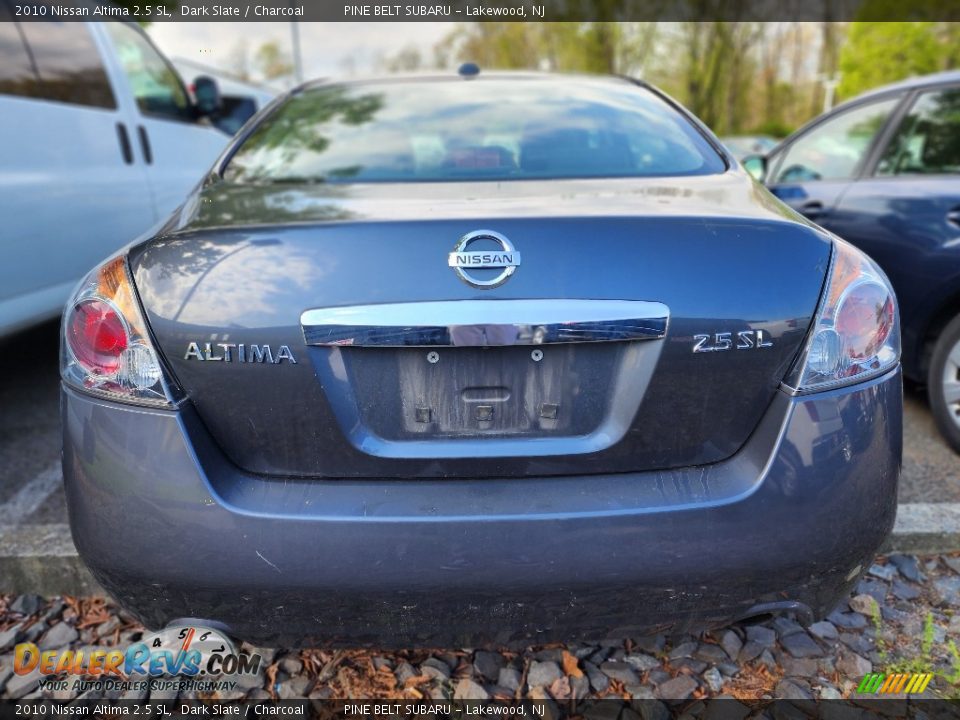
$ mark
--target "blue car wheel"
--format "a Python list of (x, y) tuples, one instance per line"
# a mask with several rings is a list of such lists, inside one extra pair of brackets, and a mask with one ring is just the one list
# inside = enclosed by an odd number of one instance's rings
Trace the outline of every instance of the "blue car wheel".
[(939, 429), (954, 450), (960, 453), (960, 314), (945, 327), (936, 344), (928, 375), (928, 386), (929, 402)]

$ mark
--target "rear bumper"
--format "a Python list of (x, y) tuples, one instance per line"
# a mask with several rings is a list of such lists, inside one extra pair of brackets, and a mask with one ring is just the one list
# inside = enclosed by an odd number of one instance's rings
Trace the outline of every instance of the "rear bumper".
[(719, 624), (749, 614), (765, 603), (791, 601), (810, 608), (816, 616), (827, 613), (867, 566), (893, 526), (902, 446), (902, 393), (899, 369), (869, 383), (801, 398), (778, 394), (754, 435), (736, 456), (715, 465), (658, 473), (472, 480), (302, 480), (251, 476), (228, 464), (190, 407), (173, 412), (127, 407), (63, 390), (64, 472), (72, 533), (79, 552), (104, 587), (149, 627), (188, 617), (223, 624), (239, 637), (263, 644), (476, 645), (638, 635), (654, 630)]

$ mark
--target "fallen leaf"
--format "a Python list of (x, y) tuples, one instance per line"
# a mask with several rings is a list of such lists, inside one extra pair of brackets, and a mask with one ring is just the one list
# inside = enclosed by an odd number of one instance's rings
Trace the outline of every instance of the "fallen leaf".
[(562, 676), (551, 684), (549, 690), (552, 697), (556, 700), (561, 700), (568, 699), (571, 694), (571, 690), (567, 676)]
[(277, 700), (276, 687), (276, 677), (279, 667), (276, 663), (274, 663), (267, 667), (265, 674), (267, 679), (267, 683), (268, 691), (273, 699)]
[(565, 674), (577, 678), (583, 677), (583, 672), (579, 669), (577, 658), (568, 651), (564, 650), (562, 656), (562, 660), (563, 670)]

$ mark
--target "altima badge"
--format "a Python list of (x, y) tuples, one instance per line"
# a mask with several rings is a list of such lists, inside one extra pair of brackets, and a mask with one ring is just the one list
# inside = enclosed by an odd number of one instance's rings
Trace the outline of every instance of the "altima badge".
[(202, 348), (198, 342), (190, 342), (184, 356), (185, 360), (194, 359), (204, 361), (216, 361), (246, 363), (265, 363), (278, 364), (285, 359), (293, 364), (297, 363), (288, 345), (281, 345), (274, 355), (270, 345), (262, 345), (252, 344), (248, 346), (242, 343), (204, 343)]
[[(448, 257), (448, 264), (464, 282), (474, 287), (486, 289), (494, 288), (502, 284), (514, 273), (521, 262), (520, 254), (506, 237), (499, 233), (488, 230), (477, 230), (463, 236)], [(480, 278), (469, 273), (468, 269), (480, 270), (493, 269), (503, 269), (493, 277)], [(498, 247), (470, 250), (470, 248), (484, 245), (483, 241), (488, 241), (486, 245), (493, 244)]]

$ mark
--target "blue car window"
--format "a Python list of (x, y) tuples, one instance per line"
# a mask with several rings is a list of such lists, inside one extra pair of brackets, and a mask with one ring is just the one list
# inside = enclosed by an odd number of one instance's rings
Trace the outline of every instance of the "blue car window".
[(807, 182), (821, 180), (842, 180), (854, 177), (875, 137), (883, 126), (890, 114), (900, 101), (899, 97), (860, 105), (840, 113), (818, 124), (789, 145), (778, 164), (771, 184)]
[(234, 154), (224, 172), (225, 179), (240, 183), (325, 182), (399, 182), (695, 175), (724, 172), (724, 161), (690, 121), (651, 91), (622, 80), (552, 80), (513, 78), (497, 79), (367, 83), (314, 87), (293, 96), (263, 121)]
[(960, 87), (922, 93), (903, 119), (877, 167), (876, 173), (883, 176), (921, 174), (960, 174)]

